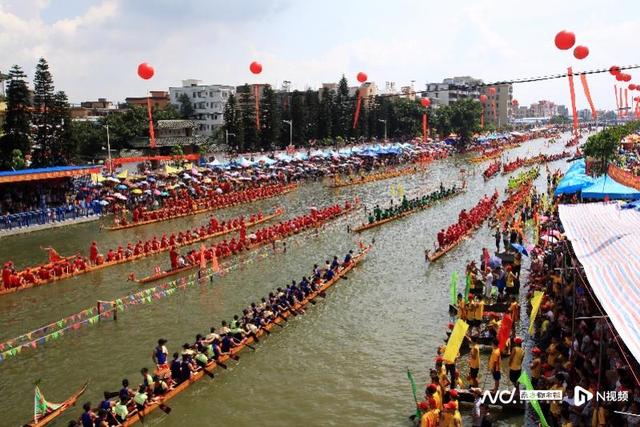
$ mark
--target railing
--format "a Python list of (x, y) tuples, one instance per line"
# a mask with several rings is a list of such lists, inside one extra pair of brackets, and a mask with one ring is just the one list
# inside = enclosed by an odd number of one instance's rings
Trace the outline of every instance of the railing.
[(95, 202), (89, 205), (71, 205), (55, 207), (4, 215), (0, 216), (0, 231), (54, 223), (102, 214), (103, 208), (99, 203)]

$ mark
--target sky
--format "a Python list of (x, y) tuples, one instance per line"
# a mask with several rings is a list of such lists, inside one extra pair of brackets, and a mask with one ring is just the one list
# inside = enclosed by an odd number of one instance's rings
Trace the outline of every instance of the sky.
[[(57, 90), (65, 90), (72, 103), (104, 97), (117, 103), (128, 96), (143, 96), (147, 90), (166, 90), (170, 86), (180, 86), (183, 79), (196, 78), (208, 84), (270, 83), (278, 88), (287, 79), (295, 89), (317, 88), (322, 82), (335, 82), (344, 74), (353, 86), (360, 70), (382, 89), (387, 81), (395, 82), (397, 88), (414, 83), (414, 89), (423, 90), (427, 82), (438, 82), (447, 77), (469, 75), (489, 82), (566, 72), (568, 65), (577, 71), (636, 64), (637, 35), (640, 28), (640, 2), (636, 0), (529, 1), (511, 0), (369, 0), (0, 0), (0, 70), (6, 72), (14, 63), (22, 66), (32, 80), (35, 65), (40, 56), (48, 60)], [(545, 98), (560, 104), (570, 105), (567, 79), (514, 85), (514, 96), (523, 106)], [(605, 73), (588, 77), (592, 96), (597, 109), (615, 109), (614, 78)], [(565, 29), (576, 33), (577, 43), (589, 47), (590, 56), (579, 62), (570, 51), (558, 51), (553, 42), (556, 32)], [(155, 67), (155, 77), (143, 82), (136, 74), (137, 64), (147, 62)], [(576, 85), (578, 109), (589, 108), (578, 79)], [(254, 60), (263, 64), (263, 72), (256, 77), (249, 72), (248, 65)], [(640, 71), (630, 70), (635, 82), (640, 83)]]

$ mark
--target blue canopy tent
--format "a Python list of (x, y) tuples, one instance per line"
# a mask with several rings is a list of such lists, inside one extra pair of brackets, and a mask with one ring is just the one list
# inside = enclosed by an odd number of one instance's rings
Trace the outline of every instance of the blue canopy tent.
[(572, 175), (566, 175), (561, 179), (556, 188), (554, 193), (556, 196), (564, 194), (573, 194), (583, 190), (584, 189), (591, 186), (595, 181), (594, 179), (586, 175), (577, 173)]
[(572, 175), (577, 173), (584, 174), (586, 170), (585, 160), (584, 159), (580, 159), (571, 165), (565, 173), (565, 176)]
[(640, 191), (630, 187), (625, 186), (617, 182), (607, 175), (602, 175), (590, 186), (582, 190), (582, 198), (603, 200), (606, 196), (610, 199), (633, 200), (640, 199)]

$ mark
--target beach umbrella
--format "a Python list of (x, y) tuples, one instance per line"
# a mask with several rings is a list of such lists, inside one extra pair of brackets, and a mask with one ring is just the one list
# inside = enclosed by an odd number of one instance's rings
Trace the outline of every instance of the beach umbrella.
[(138, 194), (136, 195), (142, 194), (142, 190), (140, 189), (135, 189), (130, 192), (133, 194)]
[(491, 268), (496, 268), (502, 265), (502, 260), (498, 257), (494, 255), (493, 257), (492, 255), (489, 261), (489, 264)]
[(123, 184), (120, 184), (116, 186), (116, 189), (122, 190), (126, 190), (128, 188), (127, 186)]
[(98, 202), (100, 205), (105, 206), (109, 205), (109, 202), (106, 200), (102, 200)]
[(529, 255), (526, 249), (521, 245), (516, 243), (513, 243), (510, 245), (520, 253), (526, 256), (528, 256)]

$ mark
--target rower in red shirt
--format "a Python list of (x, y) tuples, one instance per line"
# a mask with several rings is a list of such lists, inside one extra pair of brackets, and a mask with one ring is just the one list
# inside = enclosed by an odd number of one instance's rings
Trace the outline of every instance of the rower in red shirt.
[(93, 241), (90, 247), (89, 251), (89, 255), (90, 261), (92, 264), (96, 264), (97, 258), (99, 252), (98, 250), (97, 243), (94, 241)]
[(177, 269), (178, 265), (178, 253), (175, 248), (175, 247), (172, 246), (169, 253), (171, 266), (172, 269)]

